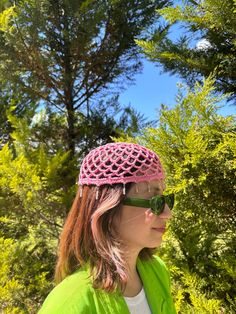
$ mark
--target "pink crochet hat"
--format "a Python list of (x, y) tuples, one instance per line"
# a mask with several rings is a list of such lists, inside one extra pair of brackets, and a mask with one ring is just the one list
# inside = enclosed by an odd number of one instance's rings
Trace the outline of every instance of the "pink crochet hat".
[(91, 185), (91, 184), (99, 186), (106, 184), (113, 184), (120, 183), (124, 184), (130, 182), (136, 182), (150, 181), (156, 179), (161, 179), (165, 178), (163, 169), (158, 156), (150, 150), (138, 144), (118, 142), (120, 143), (110, 143), (91, 150), (90, 152), (84, 159), (81, 166), (78, 184), (81, 185)]

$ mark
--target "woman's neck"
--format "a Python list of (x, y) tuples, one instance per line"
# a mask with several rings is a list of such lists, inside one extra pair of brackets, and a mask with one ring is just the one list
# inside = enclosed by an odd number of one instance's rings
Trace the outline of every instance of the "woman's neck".
[(130, 251), (126, 258), (126, 260), (128, 267), (128, 278), (126, 287), (124, 291), (124, 296), (128, 297), (132, 297), (135, 296), (141, 291), (142, 287), (142, 282), (137, 270), (136, 263), (137, 265), (137, 260), (139, 252), (140, 251)]

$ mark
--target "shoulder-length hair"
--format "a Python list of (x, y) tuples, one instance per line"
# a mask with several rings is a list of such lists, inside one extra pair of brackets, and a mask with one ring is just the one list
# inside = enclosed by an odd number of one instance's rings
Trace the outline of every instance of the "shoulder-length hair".
[[(55, 273), (55, 280), (57, 284), (77, 269), (88, 263), (90, 264), (93, 288), (100, 288), (108, 292), (112, 292), (119, 287), (123, 292), (127, 282), (127, 266), (124, 257), (124, 253), (122, 244), (113, 225), (113, 219), (120, 213), (121, 203), (124, 197), (122, 184), (117, 184), (113, 185), (104, 185), (99, 188), (99, 194), (96, 200), (97, 187), (93, 185), (89, 186), (83, 186), (83, 193), (81, 198), (79, 191), (77, 193), (65, 223), (61, 234), (58, 253), (58, 258)], [(145, 248), (138, 255), (143, 259), (147, 259), (153, 256), (155, 249)], [(132, 182), (126, 185), (126, 192), (131, 188)]]

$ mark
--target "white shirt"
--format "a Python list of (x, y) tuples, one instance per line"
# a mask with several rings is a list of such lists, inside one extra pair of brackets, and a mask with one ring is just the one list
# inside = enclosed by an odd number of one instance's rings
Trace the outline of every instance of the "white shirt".
[(132, 297), (124, 297), (125, 300), (128, 306), (129, 310), (131, 314), (151, 314), (151, 313), (146, 297), (143, 287), (142, 288), (142, 289), (136, 296)]

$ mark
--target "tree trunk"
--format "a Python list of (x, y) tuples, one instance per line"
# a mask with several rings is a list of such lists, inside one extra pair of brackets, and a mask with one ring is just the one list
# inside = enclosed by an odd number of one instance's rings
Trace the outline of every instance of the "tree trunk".
[(68, 26), (68, 19), (66, 10), (64, 7), (64, 16), (63, 20), (64, 28), (64, 63), (64, 90), (65, 104), (67, 112), (68, 137), (67, 142), (68, 149), (72, 158), (74, 157), (75, 153), (75, 112), (73, 94), (73, 73), (71, 64), (70, 43), (69, 39), (67, 34), (69, 33)]

